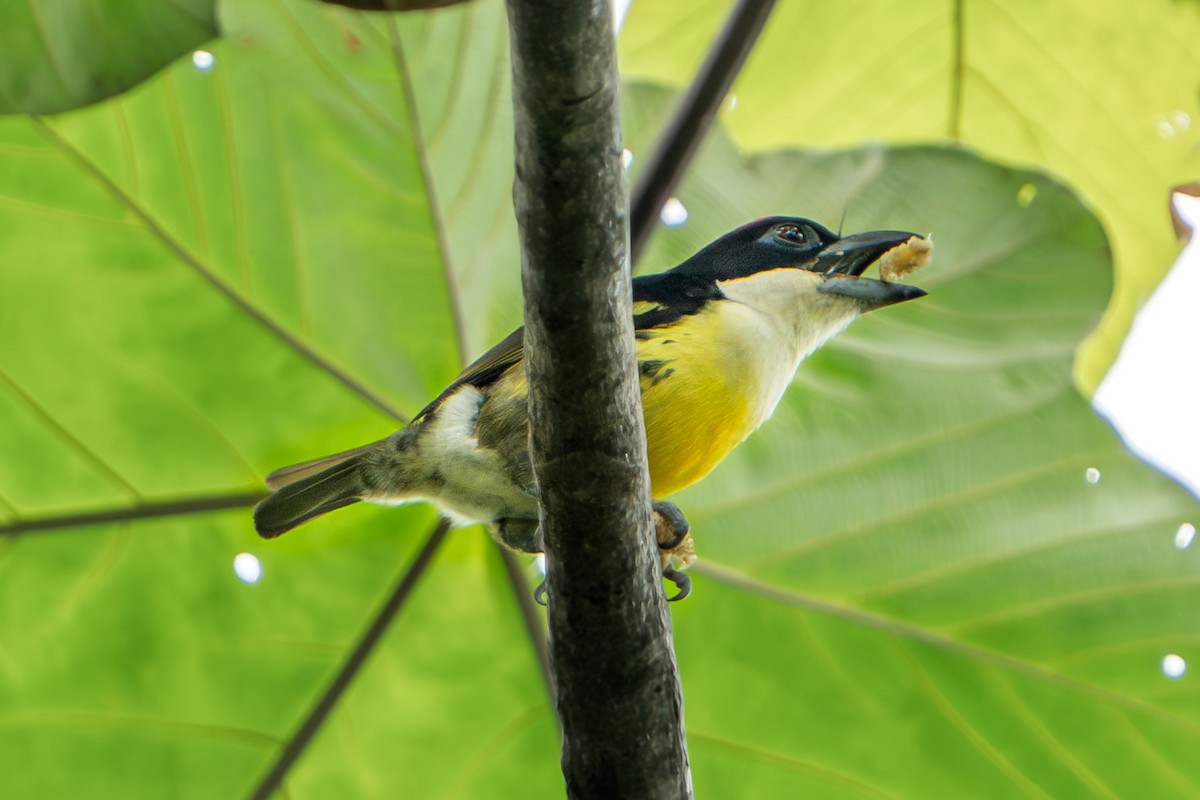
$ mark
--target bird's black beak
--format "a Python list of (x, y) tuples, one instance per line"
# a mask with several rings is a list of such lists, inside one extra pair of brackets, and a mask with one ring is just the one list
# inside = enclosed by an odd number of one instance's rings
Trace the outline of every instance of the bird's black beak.
[(814, 265), (809, 268), (824, 275), (825, 281), (817, 289), (824, 293), (844, 296), (859, 300), (863, 304), (863, 312), (924, 296), (928, 293), (914, 286), (861, 277), (863, 272), (890, 250), (903, 244), (917, 235), (909, 232), (884, 230), (861, 233), (842, 238), (820, 251)]

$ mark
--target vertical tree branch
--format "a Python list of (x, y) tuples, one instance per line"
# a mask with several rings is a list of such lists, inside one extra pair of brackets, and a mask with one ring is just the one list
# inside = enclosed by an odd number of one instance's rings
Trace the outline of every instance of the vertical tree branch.
[(689, 798), (690, 780), (683, 730), (682, 702), (651, 519), (639, 385), (634, 354), (629, 271), (626, 259), (627, 222), (613, 34), (608, 0), (508, 0), (512, 46), (516, 165), (515, 205), (521, 232), (526, 314), (526, 364), (530, 380), (531, 452), (541, 498), (541, 519), (548, 564), (550, 655), (563, 737), (563, 767), (569, 798)]

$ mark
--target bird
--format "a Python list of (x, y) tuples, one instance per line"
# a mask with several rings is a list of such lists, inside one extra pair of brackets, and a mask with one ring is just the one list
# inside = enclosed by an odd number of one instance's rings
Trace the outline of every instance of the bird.
[[(931, 241), (907, 231), (881, 230), (842, 236), (805, 217), (774, 216), (752, 221), (718, 238), (670, 270), (632, 278), (633, 317), (653, 506), (664, 572), (686, 595), (691, 583), (679, 572), (695, 559), (686, 518), (667, 498), (705, 477), (732, 450), (773, 414), (802, 360), (865, 312), (924, 296), (927, 292), (912, 285), (862, 276), (875, 263), (884, 278), (901, 276), (927, 263)], [(271, 492), (253, 510), (257, 534), (272, 539), (311, 519), (359, 501), (390, 505), (427, 500), (457, 524), (484, 523), (499, 542), (521, 552), (543, 551), (538, 519), (538, 492), (529, 457), (527, 381), (523, 360), (523, 329), (518, 329), (474, 361), (405, 426), (376, 442), (276, 470), (265, 479)]]

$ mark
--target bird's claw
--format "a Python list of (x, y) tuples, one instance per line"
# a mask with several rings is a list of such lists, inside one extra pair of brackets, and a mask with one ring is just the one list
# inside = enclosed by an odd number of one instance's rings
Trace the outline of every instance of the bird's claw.
[(664, 501), (653, 501), (653, 507), (656, 539), (662, 560), (663, 578), (671, 581), (679, 591), (673, 596), (668, 598), (669, 603), (687, 598), (691, 591), (691, 579), (684, 572), (675, 568), (677, 564), (686, 567), (696, 560), (690, 534), (690, 525), (680, 509), (672, 503)]
[(652, 505), (657, 543), (661, 550), (672, 550), (679, 546), (689, 534), (690, 525), (680, 509), (672, 503), (664, 501), (653, 501)]
[[(656, 539), (662, 560), (662, 577), (671, 581), (679, 591), (667, 601), (674, 602), (686, 598), (691, 593), (691, 580), (683, 571), (674, 568), (673, 564), (680, 564), (685, 568), (696, 560), (689, 534), (690, 526), (680, 509), (672, 503), (654, 500), (653, 507)], [(547, 606), (547, 583), (544, 579), (533, 591), (533, 600), (540, 605)], [(512, 542), (506, 537), (504, 541), (512, 546)], [(506, 532), (506, 527), (500, 530)]]
[[(673, 602), (685, 599), (691, 593), (691, 581), (689, 576), (668, 566), (663, 572), (663, 577), (671, 581), (679, 591), (676, 595), (668, 598), (668, 602)], [(544, 580), (534, 589), (533, 598), (539, 605), (547, 606), (547, 584)]]
[(663, 572), (663, 577), (673, 582), (679, 591), (675, 596), (668, 598), (668, 602), (676, 602), (684, 599), (690, 594), (691, 588), (691, 581), (688, 575), (671, 567), (666, 567)]

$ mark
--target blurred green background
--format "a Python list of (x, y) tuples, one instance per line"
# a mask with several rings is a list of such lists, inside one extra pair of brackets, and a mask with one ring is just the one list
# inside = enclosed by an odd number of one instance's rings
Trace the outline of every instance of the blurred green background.
[[(931, 296), (861, 320), (807, 362), (774, 418), (702, 484), (674, 498), (691, 519), (700, 555), (692, 598), (672, 606), (696, 792), (701, 797), (938, 798), (1200, 797), (1200, 698), (1193, 675), (1165, 676), (1163, 657), (1200, 660), (1198, 553), (1175, 536), (1200, 518), (1195, 498), (1130, 455), (1085, 399), (1114, 357), (1133, 310), (1162, 277), (1176, 251), (1164, 209), (1168, 186), (1194, 177), (1200, 146), (1176, 110), (1196, 118), (1200, 9), (1192, 3), (793, 2), (781, 3), (679, 194), (687, 222), (658, 231), (640, 269), (657, 272), (754, 216), (798, 213), (850, 232), (890, 226), (935, 234), (934, 265), (914, 278)], [(509, 82), (503, 4), (490, 0), (391, 18), (300, 1), (34, 3), (18, 7), (0, 34), (0, 216), (0, 797), (236, 797), (250, 794), (282, 754), (436, 522), (432, 509), (352, 507), (271, 543), (254, 536), (248, 508), (271, 468), (383, 437), (521, 318), (512, 182)], [(278, 797), (561, 797), (556, 726), (520, 601), (539, 578), (525, 558), (515, 580), (482, 529), (453, 532), (350, 690), (282, 781)], [(637, 0), (621, 32), (625, 135), (633, 179), (729, 5)], [(262, 574), (233, 571), (239, 553), (254, 555)]]

